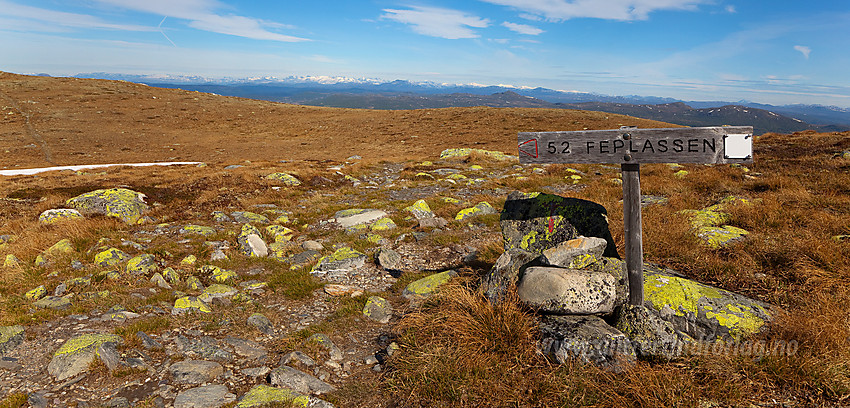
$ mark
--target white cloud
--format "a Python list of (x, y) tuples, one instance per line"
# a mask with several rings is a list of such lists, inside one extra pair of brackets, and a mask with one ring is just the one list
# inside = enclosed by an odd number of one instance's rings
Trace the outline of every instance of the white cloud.
[(411, 25), (413, 30), (420, 34), (449, 39), (474, 38), (480, 37), (472, 28), (486, 28), (490, 21), (455, 10), (439, 8), (414, 6), (409, 10), (385, 9), (381, 18), (392, 20), (402, 23)]
[(538, 35), (544, 32), (544, 30), (529, 25), (507, 22), (503, 22), (501, 25), (511, 30), (520, 34), (531, 35)]
[(286, 35), (271, 31), (269, 29), (291, 28), (291, 26), (273, 22), (268, 22), (258, 19), (235, 15), (224, 15), (214, 12), (226, 6), (215, 0), (146, 0), (142, 1), (134, 0), (97, 0), (98, 2), (124, 9), (181, 19), (189, 21), (189, 26), (196, 29), (223, 34), (253, 39), (286, 42), (310, 41), (308, 39)]
[(10, 1), (0, 0), (0, 9), (3, 17), (13, 17), (16, 24), (2, 25), (6, 28), (25, 31), (31, 30), (40, 31), (61, 31), (56, 27), (87, 28), (132, 31), (156, 31), (156, 27), (150, 27), (137, 25), (113, 24), (102, 20), (94, 16), (82, 14), (63, 12), (17, 4)]
[(737, 12), (736, 7), (733, 5), (728, 5), (725, 7), (725, 11), (728, 13), (733, 14)]
[(798, 45), (794, 45), (793, 49), (800, 52), (806, 58), (804, 59), (809, 59), (810, 54), (811, 52), (811, 48), (807, 46)]
[(527, 14), (537, 15), (553, 21), (560, 21), (575, 18), (594, 18), (625, 21), (634, 20), (645, 20), (651, 12), (659, 10), (694, 10), (698, 4), (712, 3), (712, 0), (481, 0), (491, 3), (515, 8)]

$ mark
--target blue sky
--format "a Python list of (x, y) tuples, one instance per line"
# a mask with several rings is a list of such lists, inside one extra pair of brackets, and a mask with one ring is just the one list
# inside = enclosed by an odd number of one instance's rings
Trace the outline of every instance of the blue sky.
[(231, 0), (0, 0), (0, 71), (70, 75), (86, 72), (193, 75), (213, 77), (288, 76), (332, 76), (455, 83), (501, 84), (620, 95), (651, 95), (693, 100), (744, 100), (776, 104), (812, 103), (850, 107), (850, 2), (846, 0), (807, 1), (770, 0), (493, 0), (459, 1), (430, 0), (300, 1), (261, 0), (238, 2)]

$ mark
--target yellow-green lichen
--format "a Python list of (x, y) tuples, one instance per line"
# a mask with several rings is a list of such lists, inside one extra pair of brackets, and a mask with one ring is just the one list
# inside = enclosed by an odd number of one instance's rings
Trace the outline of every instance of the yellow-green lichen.
[(197, 257), (194, 255), (189, 255), (185, 257), (180, 261), (180, 266), (193, 266), (197, 261)]
[(717, 299), (721, 297), (719, 290), (687, 279), (670, 276), (655, 275), (645, 277), (644, 286), (645, 299), (652, 303), (653, 307), (657, 310), (662, 310), (665, 305), (669, 306), (677, 316), (683, 316), (687, 313), (699, 314), (700, 301), (704, 299)]
[(179, 312), (183, 311), (196, 310), (203, 313), (210, 313), (213, 311), (203, 302), (196, 297), (188, 296), (180, 298), (175, 301), (174, 308)]
[(393, 229), (397, 226), (393, 220), (387, 217), (384, 217), (374, 222), (371, 226), (371, 231), (385, 231)]
[(44, 285), (41, 285), (25, 293), (25, 298), (34, 301), (40, 299), (46, 295), (47, 291)]
[(235, 408), (251, 408), (260, 407), (275, 403), (291, 404), (292, 406), (307, 407), (310, 402), (309, 397), (300, 394), (292, 390), (285, 388), (278, 388), (261, 384), (255, 386), (248, 391), (237, 404)]
[(451, 280), (451, 279), (458, 274), (454, 271), (447, 271), (435, 274), (434, 274), (410, 283), (405, 289), (404, 294), (407, 297), (417, 296), (420, 297), (425, 297), (431, 295), (437, 288)]
[(131, 274), (144, 275), (156, 272), (159, 267), (154, 256), (149, 254), (142, 254), (131, 259), (127, 262), (126, 271)]
[(72, 338), (65, 342), (55, 353), (56, 356), (70, 354), (74, 354), (89, 348), (95, 348), (104, 343), (111, 342), (120, 343), (124, 341), (120, 336), (112, 334), (84, 334)]
[(97, 213), (112, 217), (119, 218), (128, 223), (133, 224), (138, 223), (143, 213), (150, 209), (143, 201), (144, 194), (139, 193), (128, 189), (120, 188), (97, 190), (70, 199), (65, 203), (83, 213)]
[(711, 249), (719, 249), (727, 246), (734, 242), (738, 241), (744, 238), (749, 232), (743, 229), (729, 225), (722, 227), (704, 227), (697, 229), (696, 233), (698, 237), (702, 238)]
[(265, 178), (269, 180), (281, 181), (284, 185), (291, 186), (297, 186), (302, 183), (295, 177), (287, 173), (273, 173), (266, 176)]
[(131, 258), (126, 253), (116, 248), (113, 247), (96, 254), (94, 259), (95, 263), (101, 266), (108, 267), (115, 266)]
[(273, 237), (275, 242), (286, 242), (291, 240), (294, 235), (294, 231), (291, 229), (281, 225), (270, 225), (265, 228), (266, 232)]
[(23, 265), (20, 259), (16, 256), (12, 254), (7, 254), (4, 261), (3, 266), (5, 268), (21, 268)]
[(427, 216), (432, 216), (433, 214), (431, 209), (425, 200), (420, 199), (415, 202), (411, 205), (403, 209), (413, 214), (418, 217)]
[(38, 221), (42, 224), (53, 224), (66, 221), (82, 219), (85, 218), (77, 210), (71, 209), (52, 209), (43, 212), (39, 217)]
[(459, 211), (456, 216), (454, 220), (463, 220), (468, 218), (486, 214), (494, 214), (498, 212), (487, 202), (479, 202), (476, 206), (469, 208), (464, 209)]
[(705, 209), (706, 210), (683, 210), (679, 212), (690, 217), (690, 221), (693, 228), (712, 227), (719, 226), (728, 222), (731, 220), (731, 214), (724, 212)]
[(473, 154), (481, 155), (490, 158), (501, 161), (510, 161), (517, 160), (517, 156), (508, 155), (502, 152), (496, 151), (491, 151), (482, 149), (462, 148), (445, 149), (440, 155), (440, 159), (464, 159)]
[(199, 225), (184, 225), (180, 230), (180, 234), (195, 235), (200, 235), (205, 237), (209, 237), (216, 234), (217, 231), (211, 227)]

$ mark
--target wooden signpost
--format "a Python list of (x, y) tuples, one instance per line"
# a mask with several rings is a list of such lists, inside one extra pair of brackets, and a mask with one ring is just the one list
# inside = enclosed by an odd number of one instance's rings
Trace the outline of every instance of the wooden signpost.
[(724, 126), (715, 127), (642, 129), (626, 127), (615, 130), (602, 130), (555, 132), (519, 132), (518, 137), (519, 158), (522, 164), (581, 163), (620, 164), (622, 173), (625, 246), (625, 255), (630, 287), (629, 303), (633, 305), (643, 304), (643, 269), (640, 178), (640, 163), (709, 163), (713, 164), (752, 163), (752, 152), (753, 128), (749, 126)]

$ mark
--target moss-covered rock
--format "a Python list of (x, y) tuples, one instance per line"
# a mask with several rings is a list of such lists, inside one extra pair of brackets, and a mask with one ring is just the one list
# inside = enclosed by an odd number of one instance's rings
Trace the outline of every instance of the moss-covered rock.
[(404, 290), (402, 294), (407, 299), (425, 298), (434, 294), (438, 288), (451, 280), (452, 278), (457, 276), (457, 272), (453, 270), (450, 270), (430, 275), (426, 277), (410, 283)]
[(99, 214), (111, 217), (119, 218), (124, 221), (131, 224), (135, 224), (142, 218), (143, 214), (149, 210), (149, 206), (144, 201), (145, 195), (128, 189), (120, 188), (107, 189), (97, 190), (69, 199), (66, 204), (84, 214)]
[(86, 371), (97, 356), (98, 349), (105, 343), (114, 343), (118, 344), (123, 342), (122, 337), (112, 334), (84, 334), (73, 337), (64, 343), (55, 353), (47, 368), (49, 374), (56, 378), (57, 381), (61, 381), (79, 374)]
[(538, 254), (563, 242), (571, 240), (580, 236), (601, 238), (606, 240), (607, 244), (604, 255), (608, 257), (619, 258), (608, 226), (606, 209), (601, 205), (585, 200), (561, 197), (553, 194), (512, 192), (508, 197), (500, 217), (500, 223), (506, 249), (519, 248)]
[(266, 179), (280, 182), (285, 185), (290, 186), (296, 186), (301, 185), (301, 181), (295, 177), (287, 173), (273, 173), (265, 176)]
[(70, 296), (46, 296), (37, 300), (32, 304), (37, 308), (44, 309), (63, 310), (69, 308), (71, 305), (71, 301)]
[(50, 209), (41, 213), (38, 219), (39, 223), (47, 225), (52, 224), (59, 223), (67, 221), (83, 219), (83, 215), (78, 211), (74, 209)]
[(95, 255), (94, 260), (97, 265), (104, 267), (115, 267), (126, 261), (130, 259), (130, 256), (124, 252), (116, 248), (112, 247), (108, 249), (100, 252)]

